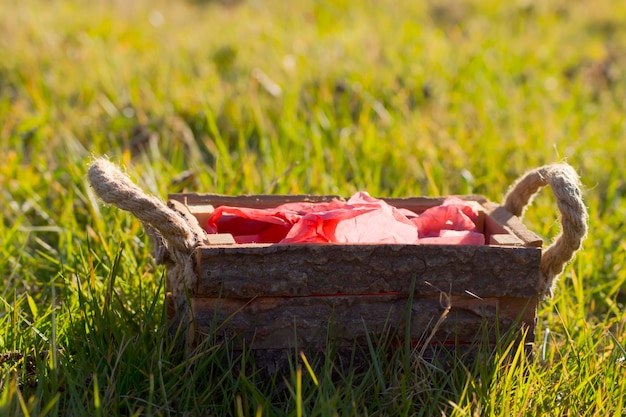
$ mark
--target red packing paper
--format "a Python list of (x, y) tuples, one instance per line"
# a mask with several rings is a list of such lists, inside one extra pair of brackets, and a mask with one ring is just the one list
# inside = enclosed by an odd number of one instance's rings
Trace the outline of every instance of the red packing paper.
[(461, 199), (451, 197), (446, 199), (442, 205), (431, 208), (418, 215), (408, 210), (396, 208), (362, 191), (353, 195), (347, 202), (335, 201), (324, 203), (287, 203), (272, 209), (258, 209), (223, 206), (218, 207), (209, 218), (206, 229), (208, 233), (231, 233), (237, 243), (373, 243), (484, 244), (484, 235), (477, 231), (474, 221), (478, 215), (474, 208)]

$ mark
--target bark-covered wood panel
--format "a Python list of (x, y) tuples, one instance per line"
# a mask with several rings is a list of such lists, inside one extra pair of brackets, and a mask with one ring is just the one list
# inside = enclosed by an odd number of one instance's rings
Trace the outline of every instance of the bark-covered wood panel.
[(540, 248), (476, 246), (422, 245), (387, 244), (383, 245), (358, 245), (308, 244), (304, 245), (239, 245), (204, 247), (198, 249), (198, 281), (194, 296), (205, 297), (249, 298), (257, 296), (298, 296), (328, 294), (351, 294), (408, 293), (415, 276), (415, 293), (436, 295), (441, 292), (456, 295), (474, 294), (479, 297), (531, 297), (536, 295), (541, 253)]
[(217, 194), (179, 193), (177, 194), (171, 194), (167, 197), (172, 200), (177, 200), (188, 206), (206, 206), (211, 205), (215, 207), (222, 206), (247, 207), (250, 208), (273, 208), (285, 203), (302, 202), (318, 203), (319, 202), (328, 202), (334, 200), (345, 200), (343, 197), (335, 195), (328, 195), (324, 196), (303, 194), (299, 195), (243, 195), (233, 196)]
[(249, 300), (202, 298), (192, 299), (196, 333), (200, 335), (210, 335), (218, 340), (231, 339), (237, 344), (243, 343), (256, 349), (275, 349), (292, 348), (296, 343), (299, 348), (324, 347), (330, 339), (335, 346), (352, 346), (356, 343), (365, 345), (367, 333), (376, 341), (391, 337), (401, 342), (405, 340), (407, 320), (410, 316), (410, 343), (453, 343), (496, 342), (501, 334), (511, 329), (518, 329), (523, 322), (530, 330), (525, 342), (532, 342), (537, 302), (537, 297), (525, 298), (479, 299), (468, 297), (454, 297), (441, 299), (436, 297), (417, 298), (412, 301), (409, 310), (407, 297), (389, 295), (373, 296), (269, 297), (261, 297)]

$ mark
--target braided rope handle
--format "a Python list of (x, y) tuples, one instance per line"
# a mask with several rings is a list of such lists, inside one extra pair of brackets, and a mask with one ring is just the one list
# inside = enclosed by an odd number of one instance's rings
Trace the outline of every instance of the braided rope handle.
[(581, 195), (579, 178), (575, 170), (567, 164), (552, 164), (537, 168), (528, 172), (513, 183), (504, 197), (503, 205), (508, 211), (517, 216), (522, 217), (526, 209), (540, 188), (549, 185), (556, 199), (557, 205), (561, 215), (561, 231), (552, 244), (543, 252), (540, 269), (540, 281), (539, 290), (541, 296), (552, 296), (558, 276), (563, 272), (565, 266), (580, 248), (587, 233), (588, 214)]
[(148, 195), (132, 182), (129, 177), (120, 170), (116, 165), (105, 159), (98, 159), (93, 162), (88, 171), (88, 177), (93, 189), (100, 198), (107, 203), (112, 204), (123, 210), (130, 212), (145, 224), (157, 230), (172, 246), (181, 251), (191, 251), (195, 246), (197, 240), (188, 224), (181, 217), (178, 213), (168, 207), (156, 197)]
[(173, 325), (188, 321), (189, 309), (187, 295), (187, 290), (194, 288), (197, 280), (195, 269), (195, 259), (193, 255), (195, 249), (206, 242), (206, 235), (192, 215), (182, 210), (180, 206), (175, 203), (166, 205), (157, 198), (149, 195), (144, 192), (129, 179), (117, 166), (106, 159), (101, 158), (94, 160), (88, 171), (88, 178), (96, 194), (105, 202), (114, 205), (123, 210), (130, 212), (142, 222), (155, 247), (153, 254), (158, 263), (168, 262), (167, 275), (168, 285), (173, 297), (178, 317), (173, 320)]

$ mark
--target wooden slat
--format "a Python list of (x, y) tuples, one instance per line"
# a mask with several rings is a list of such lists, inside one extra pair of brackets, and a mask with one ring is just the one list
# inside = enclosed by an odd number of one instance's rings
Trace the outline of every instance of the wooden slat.
[(228, 233), (220, 233), (218, 234), (207, 234), (208, 245), (235, 245), (236, 242), (232, 234)]
[(254, 208), (272, 208), (285, 203), (302, 202), (309, 202), (313, 203), (322, 202), (328, 202), (334, 200), (343, 200), (342, 197), (334, 195), (323, 196), (306, 194), (302, 195), (247, 195), (233, 196), (214, 194), (178, 193), (180, 194), (169, 194), (169, 199), (179, 201), (188, 206), (207, 205), (211, 205), (215, 207), (224, 206), (230, 206)]
[[(191, 205), (186, 205), (191, 214), (197, 218), (198, 222), (202, 227), (206, 227), (209, 218), (214, 211), (214, 206), (209, 204), (195, 204)], [(173, 201), (179, 201), (178, 199)]]
[[(192, 298), (196, 332), (201, 335), (211, 335), (221, 339), (231, 339), (256, 349), (280, 349), (291, 348), (297, 343), (299, 348), (323, 347), (329, 339), (337, 346), (352, 346), (355, 342), (365, 345), (367, 332), (376, 338), (386, 334), (404, 339), (407, 321), (407, 298), (393, 295), (373, 296), (281, 297), (261, 297), (249, 300), (202, 298)], [(532, 341), (537, 302), (536, 297), (527, 298), (477, 299), (469, 297), (453, 297), (449, 300), (433, 297), (413, 299), (410, 310), (410, 338), (413, 343), (433, 342), (437, 343), (454, 342), (496, 342), (499, 334), (524, 323), (532, 330), (525, 341)], [(446, 305), (451, 307), (448, 312)]]
[(541, 254), (540, 248), (449, 245), (422, 245), (386, 244), (382, 245), (298, 244), (292, 245), (241, 245), (202, 247), (197, 250), (198, 280), (194, 295), (200, 297), (209, 297), (249, 298), (261, 295), (272, 296), (297, 296), (323, 294), (370, 294), (396, 292), (408, 293), (414, 276), (416, 280), (416, 294), (437, 294), (444, 292), (456, 295), (464, 295), (468, 291), (480, 297), (514, 296), (527, 297), (536, 296)]
[(525, 246), (525, 242), (520, 239), (516, 236), (512, 234), (491, 234), (489, 240), (489, 245), (512, 246)]

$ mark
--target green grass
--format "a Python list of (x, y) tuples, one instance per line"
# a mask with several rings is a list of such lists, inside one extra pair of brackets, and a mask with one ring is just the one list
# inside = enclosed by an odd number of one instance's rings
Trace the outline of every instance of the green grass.
[[(0, 415), (232, 415), (236, 416), (431, 415), (625, 415), (626, 388), (626, 250), (624, 221), (626, 206), (626, 3), (615, 1), (440, 1), (288, 2), (248, 0), (229, 5), (208, 1), (135, 1), (131, 2), (6, 0), (0, 4), (0, 350), (14, 353), (0, 359)], [(90, 157), (104, 154), (124, 166), (142, 188), (159, 196), (182, 190), (174, 178), (190, 169), (195, 175), (186, 190), (225, 193), (350, 193), (364, 189), (376, 196), (438, 195), (478, 193), (498, 202), (511, 182), (527, 169), (564, 159), (580, 172), (590, 216), (590, 234), (576, 260), (567, 267), (554, 298), (540, 307), (534, 358), (496, 352), (489, 360), (445, 371), (399, 353), (389, 358), (374, 349), (371, 369), (337, 371), (323, 358), (309, 357), (311, 369), (295, 354), (288, 375), (266, 379), (247, 356), (248, 371), (232, 372), (232, 354), (207, 344), (183, 353), (168, 343), (163, 302), (164, 271), (152, 262), (148, 238), (135, 218), (99, 202), (85, 180)], [(550, 193), (544, 191), (525, 215), (526, 225), (549, 240), (559, 231), (556, 208)], [(157, 135), (151, 147), (140, 153), (130, 151), (136, 125)], [(259, 75), (259, 70), (280, 87), (279, 93)], [(518, 367), (505, 362), (513, 356)]]

